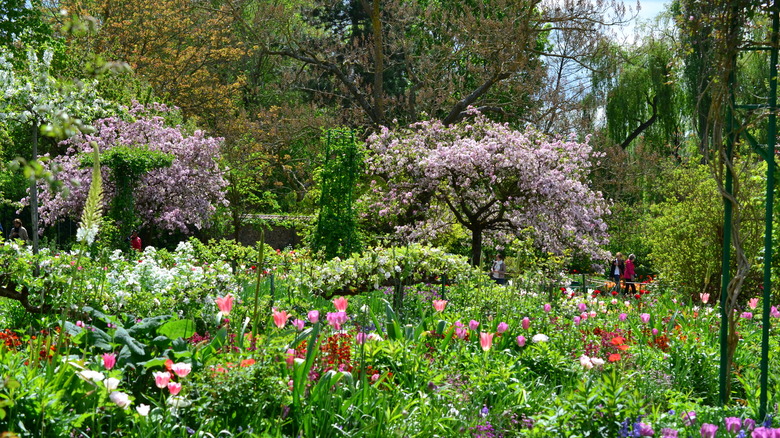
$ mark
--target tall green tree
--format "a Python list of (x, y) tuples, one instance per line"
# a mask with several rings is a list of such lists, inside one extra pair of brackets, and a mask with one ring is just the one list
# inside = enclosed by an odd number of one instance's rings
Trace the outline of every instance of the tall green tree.
[(571, 56), (579, 60), (583, 55), (562, 55), (549, 50), (550, 35), (557, 33), (578, 34), (580, 43), (589, 45), (601, 36), (605, 24), (620, 16), (621, 8), (612, 2), (565, 1), (558, 7), (549, 7), (536, 0), (492, 0), (488, 2), (470, 2), (459, 0), (411, 1), (350, 0), (345, 2), (333, 0), (273, 3), (250, 0), (233, 0), (231, 4), (236, 18), (246, 32), (249, 40), (267, 54), (295, 61), (290, 77), (292, 82), (320, 102), (339, 107), (345, 124), (374, 128), (397, 121), (402, 124), (425, 118), (436, 118), (449, 125), (463, 118), (469, 106), (515, 120), (534, 121), (534, 111), (543, 107), (539, 91), (547, 73), (543, 56)]

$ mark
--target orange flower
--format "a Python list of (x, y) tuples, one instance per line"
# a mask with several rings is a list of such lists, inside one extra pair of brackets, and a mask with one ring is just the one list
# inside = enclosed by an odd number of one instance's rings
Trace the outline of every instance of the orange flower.
[(621, 355), (618, 353), (612, 353), (608, 358), (608, 360), (611, 362), (615, 362), (621, 360)]
[(621, 345), (617, 346), (617, 348), (618, 350), (623, 351), (627, 350), (630, 347), (627, 345)]
[(241, 361), (240, 366), (243, 367), (247, 367), (252, 365), (256, 363), (256, 362), (254, 359), (250, 358), (249, 359), (245, 359)]
[(625, 340), (623, 337), (617, 336), (619, 337), (616, 337), (612, 338), (611, 343), (616, 346), (624, 344)]

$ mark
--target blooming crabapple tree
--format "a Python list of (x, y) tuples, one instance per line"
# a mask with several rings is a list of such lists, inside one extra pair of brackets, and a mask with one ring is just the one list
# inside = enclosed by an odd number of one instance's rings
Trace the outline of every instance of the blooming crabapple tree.
[(487, 233), (496, 236), (518, 235), (523, 229), (530, 229), (537, 247), (557, 254), (568, 248), (576, 248), (592, 256), (601, 257), (599, 246), (607, 242), (606, 225), (601, 216), (610, 212), (601, 194), (590, 189), (587, 179), (591, 165), (592, 149), (587, 142), (578, 142), (573, 139), (550, 138), (531, 128), (523, 132), (511, 129), (508, 125), (495, 123), (480, 114), (472, 112), (473, 120), (449, 126), (437, 121), (416, 123), (407, 128), (392, 130), (384, 128), (366, 141), (372, 153), (368, 160), (369, 172), (386, 178), (387, 188), (383, 191), (375, 180), (371, 183), (378, 198), (372, 209), (397, 224), (396, 231), (411, 239), (431, 237), (456, 222), (472, 232), (472, 264), (479, 265), (483, 238)]
[[(218, 204), (225, 203), (224, 190), (227, 184), (217, 163), (221, 139), (208, 137), (199, 130), (188, 136), (178, 127), (167, 127), (160, 116), (143, 116), (144, 108), (138, 107), (131, 110), (132, 115), (143, 115), (133, 121), (127, 121), (114, 117), (99, 120), (93, 123), (97, 131), (91, 134), (81, 134), (65, 141), (64, 145), (68, 147), (66, 154), (53, 159), (52, 163), (62, 167), (58, 176), (69, 189), (69, 195), (65, 196), (61, 193), (53, 193), (42, 186), (41, 203), (41, 220), (45, 226), (67, 217), (78, 217), (84, 204), (90, 183), (90, 169), (82, 167), (83, 154), (91, 152), (90, 142), (97, 142), (102, 154), (118, 147), (135, 148), (175, 155), (170, 166), (151, 170), (140, 177), (134, 192), (135, 210), (143, 225), (160, 230), (190, 232), (190, 226), (201, 228), (207, 225)], [(111, 171), (103, 165), (104, 192), (106, 200), (112, 200), (117, 194), (116, 182)]]

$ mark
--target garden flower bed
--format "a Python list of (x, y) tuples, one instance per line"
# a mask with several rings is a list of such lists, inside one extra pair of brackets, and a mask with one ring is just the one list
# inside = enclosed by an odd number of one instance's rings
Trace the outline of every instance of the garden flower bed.
[[(423, 248), (376, 251), (373, 256), (321, 264), (304, 254), (268, 253), (262, 266), (250, 263), (258, 254), (246, 254), (243, 260), (219, 261), (230, 256), (189, 242), (173, 252), (148, 250), (130, 260), (121, 252), (101, 257), (84, 254), (44, 254), (38, 261), (48, 272), (43, 280), (31, 277), (33, 255), (14, 245), (2, 246), (4, 270), (31, 293), (31, 304), (46, 299), (62, 312), (44, 317), (23, 313), (14, 300), (2, 303), (0, 429), (7, 436), (87, 437), (108, 436), (329, 436), (616, 437), (627, 436), (689, 437), (776, 436), (778, 424), (772, 417), (758, 418), (758, 364), (761, 322), (758, 299), (746, 302), (739, 323), (740, 344), (735, 355), (731, 403), (718, 407), (718, 310), (698, 297), (684, 299), (658, 286), (631, 297), (591, 290), (585, 295), (575, 288), (524, 290), (515, 285), (499, 286), (448, 255)], [(361, 274), (368, 286), (356, 296), (327, 298), (324, 291), (356, 286)], [(778, 374), (776, 327), (771, 328), (770, 377)], [(769, 397), (773, 416), (776, 412), (777, 379), (770, 378)], [(417, 271), (426, 279), (444, 275), (458, 282), (418, 283)], [(396, 278), (395, 287), (381, 286), (380, 278)], [(56, 300), (38, 294), (60, 292)], [(773, 306), (773, 323), (780, 314)]]

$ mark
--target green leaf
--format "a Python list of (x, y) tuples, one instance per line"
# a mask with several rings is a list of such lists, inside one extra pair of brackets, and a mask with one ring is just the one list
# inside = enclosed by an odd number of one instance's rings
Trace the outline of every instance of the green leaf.
[(116, 329), (114, 337), (115, 341), (121, 344), (126, 345), (133, 355), (140, 356), (145, 356), (144, 345), (132, 337), (128, 332), (128, 331), (121, 327)]
[(157, 330), (158, 334), (166, 336), (170, 339), (185, 338), (190, 338), (195, 332), (195, 323), (191, 320), (174, 320), (165, 324)]
[(136, 336), (140, 334), (148, 334), (155, 330), (166, 320), (170, 318), (169, 314), (144, 319), (135, 325), (129, 328), (128, 331), (131, 335)]
[(110, 336), (102, 330), (96, 327), (92, 327), (90, 330), (86, 331), (87, 335), (87, 339), (90, 344), (98, 348), (107, 351), (112, 349), (111, 344), (112, 340)]

